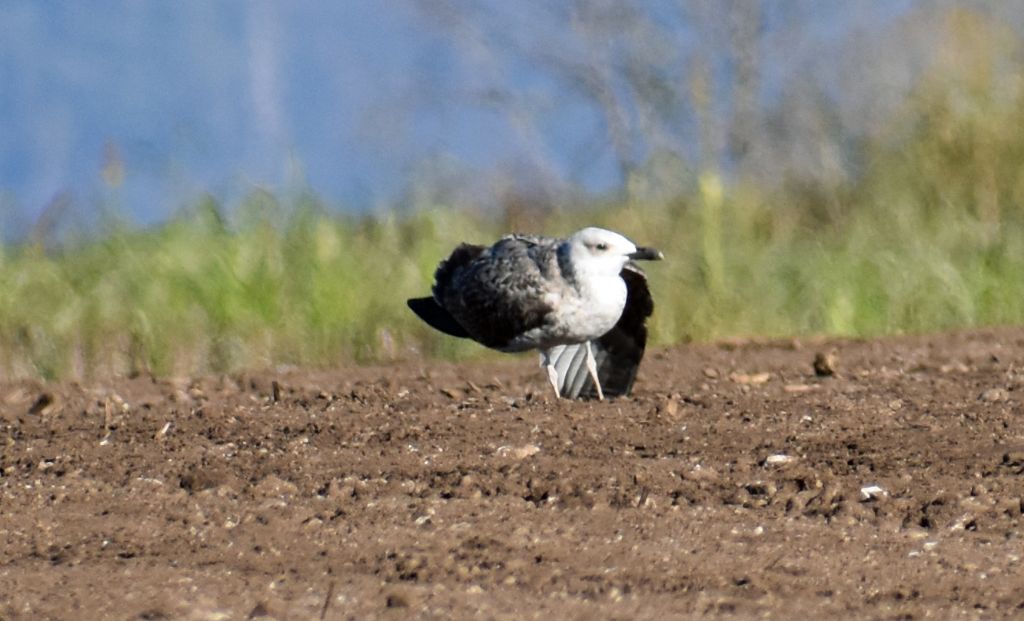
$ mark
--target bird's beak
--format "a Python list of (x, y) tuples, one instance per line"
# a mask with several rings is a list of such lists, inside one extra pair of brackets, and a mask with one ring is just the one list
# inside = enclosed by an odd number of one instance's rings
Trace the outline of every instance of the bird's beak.
[(647, 247), (637, 247), (636, 251), (627, 255), (632, 260), (661, 260), (665, 257), (659, 250)]

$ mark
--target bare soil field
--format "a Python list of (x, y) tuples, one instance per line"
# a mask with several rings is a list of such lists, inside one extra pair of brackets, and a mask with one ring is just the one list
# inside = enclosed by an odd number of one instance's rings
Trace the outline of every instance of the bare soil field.
[(605, 402), (555, 401), (533, 355), (470, 365), (407, 360), (388, 366), (314, 371), (295, 370), (178, 380), (142, 377), (87, 385), (20, 382), (0, 384), (0, 619), (505, 619), (822, 618), (1024, 618), (1024, 407), (1024, 330), (1010, 328), (872, 341), (735, 342), (649, 351), (633, 397)]

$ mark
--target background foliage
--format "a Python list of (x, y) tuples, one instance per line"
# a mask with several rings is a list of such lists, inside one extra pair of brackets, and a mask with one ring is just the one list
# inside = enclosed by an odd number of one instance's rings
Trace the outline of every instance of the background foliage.
[[(623, 188), (597, 196), (571, 190), (538, 194), (505, 188), (496, 209), (474, 210), (436, 190), (418, 193), (415, 186), (401, 207), (369, 214), (343, 215), (308, 190), (273, 193), (257, 189), (233, 206), (203, 195), (160, 226), (142, 229), (120, 222), (116, 206), (99, 205), (101, 226), (78, 230), (61, 226), (60, 217), (41, 218), (30, 238), (0, 247), (0, 376), (70, 377), (128, 373), (189, 374), (286, 364), (327, 365), (431, 355), (458, 357), (486, 355), (480, 347), (432, 333), (405, 308), (405, 298), (427, 293), (435, 265), (459, 241), (485, 243), (510, 230), (564, 234), (594, 223), (664, 250), (667, 260), (647, 267), (657, 303), (652, 329), (654, 343), (661, 345), (739, 335), (779, 336), (818, 333), (859, 336), (1024, 322), (1024, 78), (1019, 35), (998, 20), (960, 6), (934, 11), (932, 27), (944, 42), (918, 71), (898, 101), (870, 123), (870, 131), (844, 132), (838, 102), (823, 95), (800, 100), (804, 120), (820, 166), (764, 166), (772, 144), (757, 137), (773, 125), (770, 113), (758, 118), (716, 105), (699, 79), (659, 87), (656, 55), (613, 66), (635, 89), (603, 88), (585, 66), (563, 75), (584, 81), (599, 106), (607, 105), (609, 131), (621, 157)], [(658, 129), (678, 113), (682, 98), (705, 129), (724, 113), (744, 136), (708, 135), (693, 157), (659, 146)], [(648, 31), (633, 23), (636, 37)]]

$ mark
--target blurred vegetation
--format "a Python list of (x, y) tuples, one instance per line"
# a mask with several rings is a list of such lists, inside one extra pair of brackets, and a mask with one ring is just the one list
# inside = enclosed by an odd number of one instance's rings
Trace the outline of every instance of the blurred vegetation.
[[(481, 346), (439, 335), (421, 324), (405, 306), (405, 298), (428, 293), (434, 266), (460, 241), (487, 243), (511, 229), (562, 235), (592, 223), (620, 231), (636, 241), (661, 248), (668, 260), (647, 266), (656, 301), (651, 337), (659, 345), (732, 336), (824, 334), (862, 336), (1024, 322), (1024, 76), (1017, 39), (968, 12), (949, 14), (950, 52), (925, 72), (901, 105), (856, 144), (857, 172), (839, 177), (784, 177), (769, 183), (759, 176), (722, 171), (713, 157), (694, 167), (655, 154), (627, 170), (627, 189), (617, 195), (557, 206), (511, 197), (501, 211), (477, 211), (424, 203), (381, 215), (339, 215), (309, 193), (286, 199), (256, 190), (232, 210), (206, 196), (161, 226), (143, 231), (111, 220), (103, 232), (51, 244), (40, 236), (0, 250), (0, 376), (74, 377), (145, 372), (179, 375), (288, 364), (320, 366), (421, 356), (461, 357), (487, 355)], [(645, 190), (668, 173), (681, 189), (666, 197)]]

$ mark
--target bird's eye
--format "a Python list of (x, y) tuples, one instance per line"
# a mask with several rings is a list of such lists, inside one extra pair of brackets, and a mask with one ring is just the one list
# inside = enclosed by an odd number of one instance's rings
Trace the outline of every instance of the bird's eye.
[(604, 251), (608, 250), (608, 244), (606, 243), (600, 243), (596, 244), (596, 249), (600, 251)]

